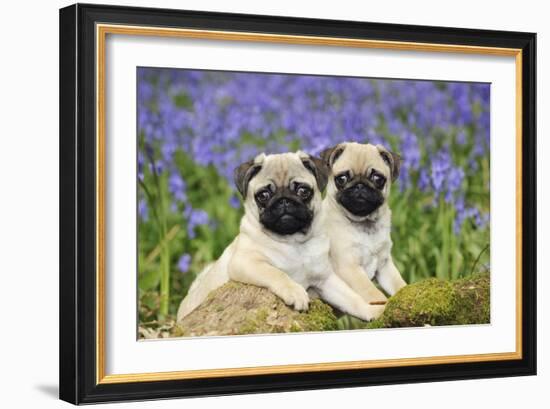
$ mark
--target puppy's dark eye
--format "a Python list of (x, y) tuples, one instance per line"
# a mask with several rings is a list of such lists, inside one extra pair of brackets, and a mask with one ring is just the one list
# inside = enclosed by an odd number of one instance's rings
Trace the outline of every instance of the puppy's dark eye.
[(374, 184), (377, 189), (381, 189), (384, 187), (386, 180), (386, 178), (382, 175), (376, 172), (373, 172), (370, 178), (373, 184)]
[(269, 190), (265, 189), (261, 190), (262, 191), (257, 192), (255, 196), (257, 201), (261, 203), (266, 203), (271, 197), (271, 193)]
[(299, 197), (305, 200), (306, 199), (310, 198), (312, 194), (312, 190), (309, 187), (305, 186), (301, 186), (297, 188), (296, 192)]
[(350, 173), (346, 172), (335, 177), (335, 182), (337, 186), (341, 187), (345, 185), (349, 180), (349, 174)]

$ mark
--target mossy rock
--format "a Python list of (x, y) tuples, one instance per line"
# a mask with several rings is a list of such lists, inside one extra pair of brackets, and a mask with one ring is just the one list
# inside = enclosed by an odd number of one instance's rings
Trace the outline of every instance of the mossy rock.
[[(230, 335), (324, 331), (339, 330), (338, 320), (332, 307), (317, 299), (312, 299), (308, 312), (298, 312), (287, 306), (276, 296), (265, 288), (234, 282), (230, 282), (211, 293), (205, 302), (172, 329), (172, 336)], [(490, 274), (481, 274), (453, 281), (445, 281), (433, 278), (406, 286), (390, 299), (382, 316), (378, 319), (369, 323), (354, 319), (354, 328), (381, 328), (476, 324), (490, 323)]]
[(336, 322), (336, 317), (331, 307), (318, 299), (311, 300), (308, 312), (298, 312), (286, 306), (282, 300), (265, 288), (234, 282), (230, 282), (212, 292), (204, 303), (174, 327), (173, 336), (192, 336), (207, 335), (211, 336), (297, 332), (328, 331), (337, 329)]
[(490, 276), (487, 272), (483, 274), (477, 274), (471, 277), (457, 280), (454, 283), (454, 287), (458, 300), (458, 305), (461, 307), (457, 309), (455, 319), (456, 324), (481, 324), (490, 323)]
[(445, 281), (433, 278), (424, 280), (407, 286), (400, 290), (394, 297), (390, 298), (383, 314), (380, 318), (366, 325), (367, 328), (383, 328), (406, 327), (477, 324), (490, 323), (490, 274), (484, 273), (465, 278), (452, 281)]

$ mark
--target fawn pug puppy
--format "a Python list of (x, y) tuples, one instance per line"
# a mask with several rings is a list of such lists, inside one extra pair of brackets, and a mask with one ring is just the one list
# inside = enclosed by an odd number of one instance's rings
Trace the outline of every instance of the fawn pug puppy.
[(384, 311), (381, 306), (368, 304), (333, 272), (329, 256), (329, 238), (324, 228), (321, 191), (325, 188), (329, 171), (322, 160), (310, 156), (302, 152), (269, 155), (261, 154), (254, 159), (239, 166), (235, 171), (235, 183), (244, 200), (244, 215), (241, 221), (239, 234), (225, 250), (219, 259), (204, 269), (197, 277), (180, 305), (177, 316), (179, 322), (202, 303), (211, 291), (221, 286), (230, 279), (267, 288), (296, 310), (307, 310), (309, 301), (307, 289), (312, 288), (324, 300), (342, 311), (367, 321), (377, 317)]
[(400, 166), (400, 157), (379, 145), (352, 143), (342, 143), (324, 151), (321, 156), (331, 171), (326, 196), (323, 202), (323, 211), (325, 215), (325, 230), (330, 237), (330, 255), (334, 270), (348, 285), (368, 302), (383, 302), (387, 297), (370, 281), (376, 278), (379, 284), (389, 295), (393, 295), (406, 284), (393, 262), (391, 254), (392, 243), (390, 235), (391, 221), (391, 211), (387, 203), (391, 184), (398, 177)]

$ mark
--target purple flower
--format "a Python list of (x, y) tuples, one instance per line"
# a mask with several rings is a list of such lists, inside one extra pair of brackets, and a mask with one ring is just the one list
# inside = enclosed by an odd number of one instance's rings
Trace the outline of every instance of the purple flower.
[(430, 183), (431, 183), (429, 174), (427, 170), (423, 168), (422, 168), (419, 173), (418, 184), (419, 189), (424, 192), (428, 190), (430, 187)]
[(178, 263), (177, 263), (179, 271), (185, 274), (189, 271), (190, 266), (191, 262), (191, 257), (189, 254), (185, 253), (179, 259)]
[(143, 182), (144, 176), (143, 170), (144, 166), (144, 157), (142, 153), (138, 151), (138, 160), (137, 164), (138, 170), (138, 179)]
[(184, 202), (187, 200), (186, 189), (186, 184), (179, 173), (180, 172), (173, 172), (170, 176), (168, 180), (169, 190), (175, 199), (180, 202)]
[(229, 202), (230, 206), (236, 209), (240, 208), (241, 204), (240, 200), (236, 195), (232, 195), (229, 200)]
[(454, 223), (454, 230), (455, 234), (459, 234), (463, 224), (464, 220), (468, 217), (465, 205), (464, 200), (461, 196), (455, 203), (455, 211), (456, 213)]
[(490, 217), (489, 213), (481, 213), (478, 208), (474, 207), (467, 207), (462, 196), (455, 203), (455, 207), (456, 215), (454, 223), (454, 228), (455, 234), (459, 234), (463, 224), (467, 219), (472, 219), (478, 228), (484, 228), (489, 222)]
[(176, 150), (176, 144), (172, 141), (167, 141), (167, 142), (163, 144), (161, 148), (163, 162), (164, 161), (167, 163), (171, 163), (173, 159), (173, 156)]
[(450, 156), (447, 150), (442, 151), (438, 152), (432, 161), (431, 168), (432, 184), (434, 188), (436, 195), (440, 193), (444, 186), (445, 181), (450, 165)]
[(195, 228), (201, 225), (208, 225), (209, 221), (209, 216), (204, 210), (200, 209), (195, 209), (190, 206), (192, 205), (187, 205), (184, 211), (184, 215), (187, 220), (187, 230), (188, 236), (192, 239), (196, 237)]
[(140, 199), (138, 202), (138, 214), (140, 218), (144, 221), (147, 221), (148, 219), (148, 209), (146, 201), (144, 199)]
[(447, 175), (447, 190), (445, 194), (445, 200), (447, 203), (451, 203), (454, 195), (460, 188), (464, 179), (465, 174), (462, 168), (456, 167), (451, 167)]
[(486, 226), (489, 222), (490, 221), (490, 217), (489, 213), (482, 213), (478, 210), (474, 216), (474, 219), (476, 224), (478, 228), (482, 228)]
[(404, 165), (412, 170), (419, 169), (421, 156), (420, 149), (418, 143), (417, 137), (414, 133), (410, 132), (405, 132), (402, 137), (401, 151), (403, 158)]
[(149, 164), (149, 168), (152, 173), (155, 173), (160, 175), (163, 171), (164, 169), (164, 165), (161, 161), (157, 161), (155, 164), (151, 163)]
[[(137, 122), (141, 148), (138, 153), (138, 176), (142, 181), (146, 166), (167, 178), (169, 191), (174, 200), (169, 209), (176, 213), (187, 200), (187, 187), (175, 160), (182, 153), (197, 165), (212, 168), (232, 186), (233, 170), (237, 164), (246, 161), (263, 151), (270, 153), (299, 149), (317, 155), (325, 148), (344, 141), (357, 141), (396, 147), (403, 157), (399, 188), (405, 190), (413, 188), (412, 181), (417, 181), (419, 191), (426, 196), (434, 197), (434, 204), (442, 197), (456, 207), (459, 200), (464, 200), (464, 189), (479, 170), (480, 160), (489, 154), (490, 140), (490, 84), (377, 79), (259, 73), (211, 72), (153, 68), (139, 68), (137, 72)], [(187, 206), (184, 213), (189, 236), (194, 238), (197, 225), (210, 225), (207, 212)], [(475, 214), (473, 208), (463, 204), (463, 209), (457, 209), (457, 228), (469, 217), (480, 227), (489, 215)], [(460, 167), (451, 155), (453, 136), (459, 152), (467, 154)], [(237, 209), (241, 205), (236, 195), (229, 198), (229, 205)]]
[(460, 130), (457, 135), (456, 140), (459, 145), (464, 145), (466, 142), (466, 134), (464, 130)]
[(421, 155), (416, 136), (413, 132), (406, 131), (402, 133), (401, 153), (403, 157), (403, 164), (402, 162), (400, 181), (401, 179), (400, 187), (401, 191), (408, 189), (411, 185), (411, 176), (414, 171), (419, 170)]

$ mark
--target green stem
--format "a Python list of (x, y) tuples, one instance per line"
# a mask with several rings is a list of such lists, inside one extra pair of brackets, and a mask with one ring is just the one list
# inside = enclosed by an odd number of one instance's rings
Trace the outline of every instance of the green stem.
[(450, 242), (450, 265), (451, 270), (448, 278), (457, 279), (460, 273), (459, 269), (459, 265), (460, 261), (456, 249), (458, 248), (457, 241), (457, 237), (454, 231), (454, 227), (455, 211), (452, 206), (449, 207), (448, 222), (448, 227)]
[(164, 237), (166, 237), (167, 233), (166, 206), (166, 192), (164, 188), (165, 178), (161, 178), (156, 169), (155, 163), (152, 157), (149, 158), (152, 164), (152, 170), (153, 178), (155, 182), (158, 194), (159, 202), (158, 221), (159, 219), (159, 245), (161, 245), (160, 266), (161, 271), (160, 286), (160, 302), (159, 319), (163, 319), (167, 316), (169, 309), (170, 285), (170, 253), (168, 243), (164, 241)]
[(161, 292), (160, 315), (165, 318), (168, 313), (169, 308), (170, 286), (170, 254), (169, 247), (167, 242), (165, 242), (161, 253)]
[(440, 221), (441, 225), (440, 225), (442, 237), (442, 243), (440, 264), (438, 270), (438, 278), (444, 279), (449, 277), (449, 247), (450, 247), (449, 243), (450, 239), (449, 235), (448, 216), (449, 210), (448, 212), (447, 205), (442, 197), (439, 202), (441, 219)]
[(159, 215), (161, 223), (161, 230), (159, 240), (162, 246), (162, 249), (160, 259), (161, 274), (160, 287), (160, 316), (165, 318), (168, 313), (169, 309), (170, 285), (170, 251), (168, 242), (164, 241), (164, 238), (167, 234), (166, 205), (166, 195), (162, 185), (164, 181), (157, 177), (159, 192), (161, 213)]
[(489, 249), (489, 244), (488, 242), (478, 255), (472, 266), (470, 273), (470, 275), (473, 275), (475, 273), (475, 269), (481, 257), (485, 251)]
[(143, 190), (147, 198), (150, 205), (150, 207), (152, 211), (153, 217), (155, 220), (159, 229), (161, 228), (161, 222), (156, 209), (154, 196), (151, 193), (147, 187), (144, 182), (138, 179), (138, 182), (140, 186)]

